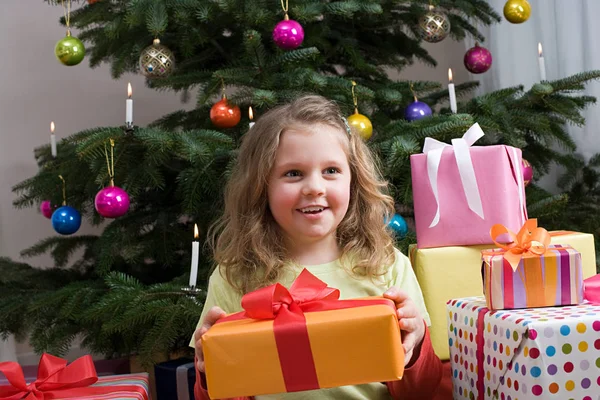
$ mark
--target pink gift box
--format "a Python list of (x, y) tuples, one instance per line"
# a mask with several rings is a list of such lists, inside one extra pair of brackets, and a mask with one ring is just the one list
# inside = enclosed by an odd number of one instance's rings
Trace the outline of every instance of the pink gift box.
[[(435, 163), (433, 151), (425, 154), (416, 154), (411, 156), (411, 169), (417, 242), (419, 248), (442, 247), (446, 246), (491, 244), (490, 229), (494, 224), (501, 224), (514, 231), (518, 231), (527, 219), (527, 215), (522, 170), (522, 154), (520, 149), (503, 145), (487, 146), (470, 146), (479, 136), (473, 140), (453, 139), (454, 146), (443, 144), (431, 139), (441, 154), (436, 175), (434, 166), (428, 164)], [(459, 169), (456, 153), (457, 147), (461, 147), (463, 156), (466, 152), (472, 163), (472, 169), (469, 168), (469, 161), (461, 160), (462, 170), (469, 169), (473, 172), (471, 183)], [(434, 196), (435, 176), (437, 176), (438, 200)], [(477, 123), (467, 132), (466, 137), (475, 128), (483, 134)], [(435, 222), (439, 205), (439, 221)], [(481, 207), (477, 212), (477, 201)], [(466, 198), (469, 191), (470, 199)]]

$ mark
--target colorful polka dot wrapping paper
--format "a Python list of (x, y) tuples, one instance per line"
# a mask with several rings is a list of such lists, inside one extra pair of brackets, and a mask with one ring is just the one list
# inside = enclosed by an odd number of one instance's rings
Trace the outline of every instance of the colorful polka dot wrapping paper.
[[(430, 316), (432, 325), (430, 330), (432, 343), (436, 353), (441, 360), (449, 360), (446, 305), (447, 301), (451, 299), (483, 295), (483, 288), (481, 276), (482, 256), (480, 251), (494, 247), (489, 245), (471, 246), (460, 246), (420, 249), (414, 244), (409, 251), (411, 263), (422, 290), (425, 303)], [(584, 279), (596, 275), (596, 261), (593, 235), (585, 233), (554, 231), (551, 234), (553, 244), (559, 243), (563, 245), (568, 244), (581, 253)]]
[(570, 245), (549, 245), (545, 253), (540, 256), (533, 254), (523, 254), (515, 272), (504, 256), (505, 250), (498, 249), (482, 251), (484, 283), (484, 292), (487, 302), (487, 307), (494, 310), (539, 307), (577, 304), (583, 301), (583, 275), (581, 254)]
[(489, 311), (484, 297), (470, 297), (448, 301), (447, 307), (449, 343), (454, 399), (498, 399), (502, 400), (553, 399), (600, 400), (600, 306), (587, 303), (572, 306)]

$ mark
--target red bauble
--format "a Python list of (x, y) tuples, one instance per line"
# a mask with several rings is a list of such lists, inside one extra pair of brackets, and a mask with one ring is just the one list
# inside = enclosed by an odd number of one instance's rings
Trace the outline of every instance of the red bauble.
[(90, 4), (90, 5), (95, 3), (99, 1), (100, 0), (87, 0), (88, 4)]
[(240, 122), (241, 118), (241, 113), (240, 109), (237, 105), (231, 104), (225, 97), (213, 105), (210, 112), (210, 118), (212, 122), (216, 127), (221, 128), (230, 128), (236, 126)]

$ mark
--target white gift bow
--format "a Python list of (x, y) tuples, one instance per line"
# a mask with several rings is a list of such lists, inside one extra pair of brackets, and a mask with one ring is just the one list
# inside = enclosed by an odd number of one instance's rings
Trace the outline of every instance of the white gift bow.
[(469, 208), (480, 217), (484, 220), (484, 215), (482, 203), (469, 148), (480, 138), (485, 135), (478, 123), (474, 123), (461, 138), (452, 139), (452, 146), (429, 137), (425, 138), (423, 153), (427, 154), (427, 170), (430, 184), (431, 184), (437, 207), (436, 214), (429, 227), (431, 228), (437, 225), (440, 219), (440, 206), (438, 186), (438, 173), (443, 151), (446, 147), (452, 147), (457, 164), (464, 192)]

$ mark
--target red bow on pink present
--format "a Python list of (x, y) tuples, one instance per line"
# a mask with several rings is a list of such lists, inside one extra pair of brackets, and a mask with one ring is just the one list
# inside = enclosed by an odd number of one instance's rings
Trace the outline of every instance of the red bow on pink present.
[(21, 366), (15, 362), (0, 362), (0, 370), (9, 381), (9, 385), (0, 385), (0, 400), (44, 400), (72, 398), (80, 399), (89, 396), (108, 394), (117, 390), (139, 392), (140, 388), (134, 385), (104, 386), (92, 386), (98, 379), (92, 358), (88, 355), (79, 358), (68, 365), (66, 360), (44, 353), (39, 361), (37, 379), (33, 382), (27, 385)]

